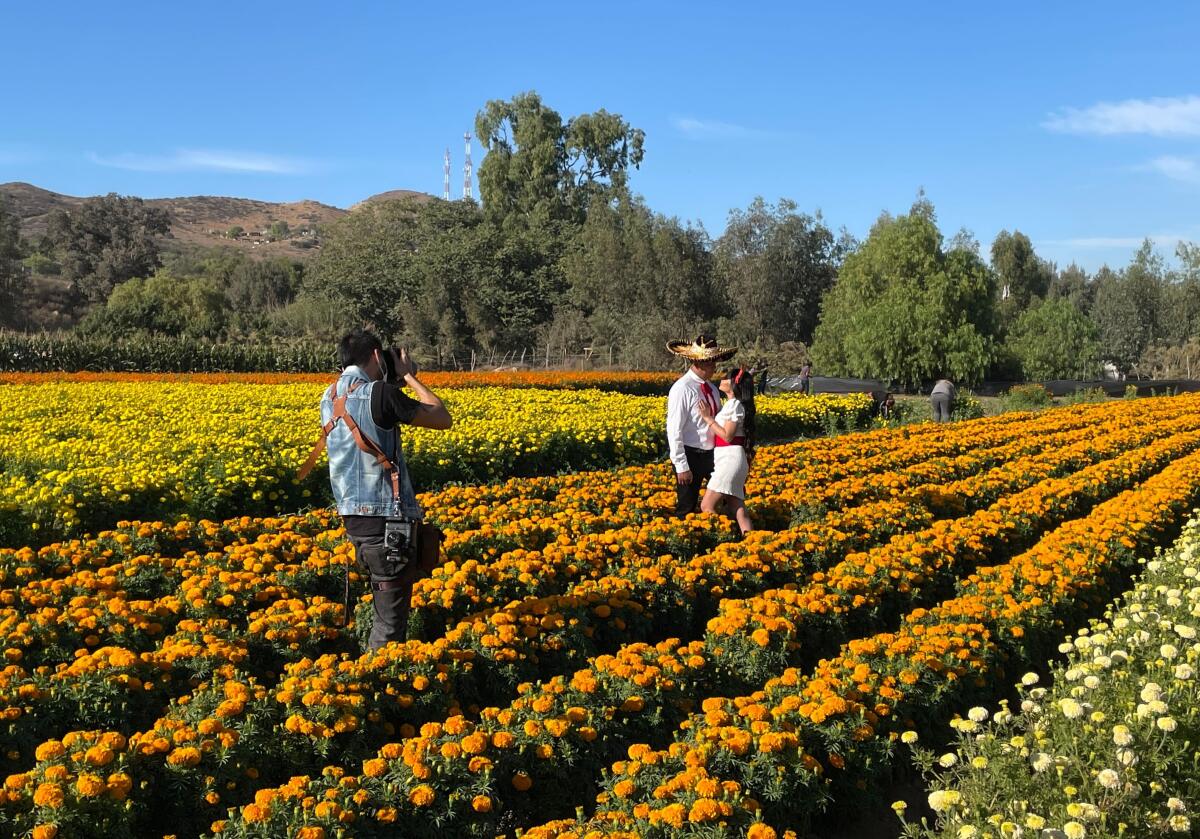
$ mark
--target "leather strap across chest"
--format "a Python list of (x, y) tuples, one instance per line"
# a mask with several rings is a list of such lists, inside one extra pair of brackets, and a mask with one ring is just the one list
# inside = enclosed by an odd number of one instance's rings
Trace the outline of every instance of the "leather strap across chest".
[(321, 452), (326, 447), (328, 436), (339, 421), (344, 423), (352, 435), (358, 448), (364, 452), (374, 456), (377, 464), (389, 470), (394, 500), (398, 503), (401, 497), (399, 469), (374, 440), (363, 434), (360, 427), (346, 409), (347, 397), (364, 382), (360, 380), (351, 383), (344, 395), (336, 396), (336, 382), (330, 386), (326, 393), (331, 399), (333, 406), (331, 418), (322, 425), (319, 437), (306, 461), (298, 472), (298, 480), (304, 480), (314, 467)]

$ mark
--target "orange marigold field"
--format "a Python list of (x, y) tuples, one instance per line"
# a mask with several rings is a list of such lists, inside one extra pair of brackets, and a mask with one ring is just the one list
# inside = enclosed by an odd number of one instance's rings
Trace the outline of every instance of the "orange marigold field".
[(324, 510), (292, 517), (126, 523), (90, 538), (0, 552), (0, 718), (6, 773), (0, 792), (0, 833), (69, 836), (466, 836), (777, 836), (808, 832), (843, 811), (863, 808), (893, 770), (893, 742), (905, 731), (932, 732), (971, 703), (1003, 694), (1014, 673), (1042, 663), (1068, 630), (1124, 589), (1136, 558), (1169, 540), (1200, 496), (1200, 396), (1076, 406), (949, 425), (927, 424), (762, 448), (751, 474), (748, 503), (763, 529), (740, 541), (719, 517), (670, 517), (673, 494), (661, 465), (441, 489), (421, 501), (447, 533), (445, 562), (414, 589), (409, 641), (362, 655), (357, 642), (371, 608), (364, 595), (343, 627), (342, 576), (354, 559), (337, 519)]

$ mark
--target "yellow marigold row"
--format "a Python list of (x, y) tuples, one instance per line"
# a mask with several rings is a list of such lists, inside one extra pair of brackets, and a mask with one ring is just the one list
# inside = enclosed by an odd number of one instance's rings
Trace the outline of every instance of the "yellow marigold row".
[[(328, 480), (320, 467), (301, 485), (294, 478), (317, 435), (317, 408), (323, 388), (316, 384), (269, 385), (138, 382), (50, 383), (9, 387), (9, 408), (0, 421), (0, 543), (15, 544), (30, 528), (70, 533), (101, 529), (134, 513), (152, 519), (294, 509), (328, 499)], [(608, 467), (654, 459), (665, 452), (665, 398), (585, 390), (473, 388), (445, 391), (445, 398), (457, 422), (449, 433), (410, 428), (403, 439), (414, 485), (426, 488), (452, 481), (482, 482), (510, 476), (552, 473), (568, 469)], [(855, 425), (865, 416), (871, 400), (863, 395), (808, 398), (793, 395), (762, 398), (760, 427), (764, 437), (820, 433), (827, 416), (841, 417), (845, 426)]]

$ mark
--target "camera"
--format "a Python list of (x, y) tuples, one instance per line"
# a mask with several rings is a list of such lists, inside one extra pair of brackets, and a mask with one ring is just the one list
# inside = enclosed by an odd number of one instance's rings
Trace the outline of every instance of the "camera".
[(401, 517), (394, 518), (390, 517), (385, 519), (384, 539), (385, 557), (388, 561), (394, 563), (396, 572), (401, 571), (417, 558), (419, 550), (418, 539), (418, 532), (419, 522), (413, 519)]
[[(397, 380), (395, 365), (395, 359), (399, 357), (400, 349), (395, 347), (387, 347), (380, 354), (381, 370), (383, 374), (383, 379), (388, 382), (396, 382)], [(418, 368), (417, 362), (410, 357), (409, 362), (412, 374), (416, 375)]]

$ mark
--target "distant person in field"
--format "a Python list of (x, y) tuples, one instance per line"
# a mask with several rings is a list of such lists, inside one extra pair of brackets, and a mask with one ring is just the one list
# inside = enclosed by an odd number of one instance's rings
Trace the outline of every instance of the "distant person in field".
[(949, 422), (957, 394), (956, 387), (950, 379), (943, 378), (936, 381), (932, 389), (930, 397), (931, 401), (933, 421), (938, 422)]
[(697, 510), (701, 485), (712, 474), (714, 465), (714, 434), (700, 412), (701, 401), (705, 404), (711, 417), (721, 409), (720, 400), (710, 380), (716, 372), (717, 362), (730, 359), (737, 349), (718, 346), (713, 336), (701, 335), (694, 342), (677, 341), (669, 342), (667, 347), (670, 352), (689, 361), (689, 368), (671, 387), (668, 398), (667, 415), (667, 434), (671, 461), (675, 471), (676, 497), (675, 514), (681, 517)]
[(715, 512), (724, 506), (737, 523), (743, 536), (752, 531), (752, 523), (745, 506), (745, 483), (754, 454), (756, 423), (754, 379), (750, 371), (740, 367), (729, 370), (720, 381), (720, 390), (728, 397), (723, 407), (714, 415), (704, 401), (699, 404), (700, 413), (714, 437), (714, 466), (701, 507), (704, 512)]
[(806, 361), (801, 368), (800, 373), (800, 391), (806, 395), (811, 395), (812, 387), (811, 377), (812, 371), (812, 367), (811, 362)]
[[(379, 337), (360, 329), (343, 337), (337, 349), (342, 375), (325, 391), (320, 405), (321, 437), (301, 472), (302, 479), (314, 465), (322, 447), (327, 447), (333, 494), (347, 534), (354, 547), (357, 564), (370, 578), (374, 615), (369, 641), (371, 651), (391, 642), (405, 640), (413, 583), (438, 563), (441, 531), (423, 522), (423, 512), (416, 499), (401, 445), (399, 426), (406, 425), (445, 430), (451, 427), (452, 419), (442, 400), (417, 379), (417, 367), (404, 349), (384, 349)], [(404, 537), (393, 541), (404, 546), (400, 551), (384, 542), (388, 532)], [(349, 581), (347, 568), (346, 606), (349, 610)], [(401, 390), (410, 387), (416, 399)]]
[(890, 420), (895, 417), (896, 405), (895, 399), (893, 394), (887, 392), (886, 396), (880, 405), (880, 416), (886, 420)]

